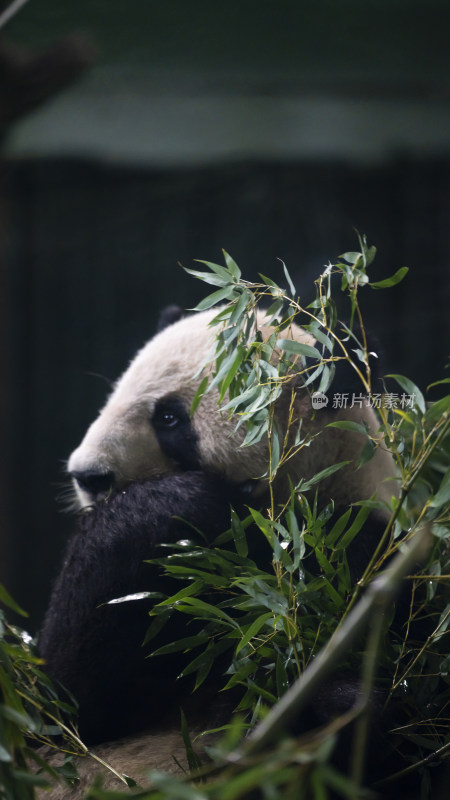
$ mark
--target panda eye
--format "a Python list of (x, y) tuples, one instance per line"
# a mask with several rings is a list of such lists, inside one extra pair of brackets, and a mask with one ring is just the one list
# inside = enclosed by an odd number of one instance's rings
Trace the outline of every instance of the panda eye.
[(174, 403), (160, 402), (156, 407), (152, 418), (152, 422), (156, 429), (163, 430), (173, 429), (183, 420), (180, 412)]
[(198, 469), (198, 455), (196, 447), (196, 434), (192, 428), (186, 399), (173, 394), (159, 398), (156, 402), (151, 415), (151, 424), (162, 453), (176, 464), (178, 468), (186, 470), (191, 469)]
[(165, 427), (172, 428), (178, 424), (179, 420), (177, 416), (172, 412), (167, 411), (163, 413), (158, 416), (158, 422)]

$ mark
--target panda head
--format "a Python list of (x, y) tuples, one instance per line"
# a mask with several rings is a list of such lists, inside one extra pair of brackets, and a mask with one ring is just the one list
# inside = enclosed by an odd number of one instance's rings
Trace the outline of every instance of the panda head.
[[(268, 460), (268, 444), (263, 440), (249, 447), (241, 447), (245, 434), (244, 426), (236, 427), (236, 421), (219, 408), (217, 392), (213, 389), (204, 395), (194, 414), (190, 414), (191, 405), (202, 377), (201, 368), (212, 352), (215, 331), (208, 325), (218, 311), (214, 309), (183, 318), (171, 306), (163, 315), (157, 334), (141, 349), (117, 383), (108, 401), (68, 461), (68, 471), (73, 479), (79, 508), (89, 506), (113, 490), (119, 490), (134, 482), (157, 478), (187, 470), (201, 470), (222, 475), (233, 483), (245, 483), (256, 495), (263, 492)], [(355, 461), (364, 443), (362, 435), (334, 429), (323, 430), (330, 419), (330, 412), (323, 411), (313, 414), (308, 393), (299, 386), (295, 396), (295, 416), (303, 421), (302, 431), (321, 432), (321, 436), (299, 452), (288, 464), (289, 479), (295, 484), (301, 478), (307, 479), (326, 466), (344, 460)], [(386, 474), (394, 474), (390, 456), (380, 450), (367, 468), (355, 472), (354, 467), (339, 472), (339, 482), (330, 487), (340, 503), (368, 497), (379, 488)], [(365, 407), (357, 417), (348, 409), (339, 418), (361, 419), (361, 414), (373, 433), (377, 426), (373, 410)], [(282, 428), (289, 414), (289, 399), (282, 396), (277, 405), (278, 421)], [(292, 337), (312, 345), (315, 340), (298, 326), (292, 326)], [(257, 318), (264, 338), (271, 333), (265, 328), (263, 315)]]
[(259, 477), (264, 470), (266, 450), (264, 445), (249, 450), (239, 448), (245, 434), (243, 430), (235, 431), (235, 424), (217, 406), (217, 394), (212, 391), (203, 397), (195, 414), (191, 417), (190, 410), (201, 376), (194, 377), (210, 354), (215, 334), (208, 324), (217, 313), (216, 309), (173, 321), (175, 313), (164, 313), (156, 334), (137, 354), (128, 368), (116, 384), (113, 392), (98, 417), (90, 427), (80, 445), (70, 456), (67, 469), (72, 476), (80, 506), (87, 506), (104, 496), (112, 489), (120, 489), (135, 481), (156, 478), (179, 471), (199, 469), (222, 474), (234, 482), (240, 482)]

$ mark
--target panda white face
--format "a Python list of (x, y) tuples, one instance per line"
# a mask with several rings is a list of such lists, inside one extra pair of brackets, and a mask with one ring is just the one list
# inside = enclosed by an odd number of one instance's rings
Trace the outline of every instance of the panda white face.
[(213, 390), (203, 398), (194, 416), (190, 418), (190, 408), (201, 377), (193, 378), (211, 351), (214, 335), (208, 324), (218, 311), (214, 310), (197, 314), (174, 323), (150, 340), (137, 355), (119, 381), (96, 421), (90, 426), (81, 444), (69, 457), (68, 470), (73, 479), (79, 506), (87, 506), (107, 495), (111, 489), (120, 489), (134, 481), (149, 479), (188, 469), (201, 469), (219, 473), (236, 482), (257, 478), (264, 472), (266, 461), (266, 447), (263, 443), (251, 449), (240, 449), (245, 430), (235, 431), (235, 423), (219, 411), (217, 394)]

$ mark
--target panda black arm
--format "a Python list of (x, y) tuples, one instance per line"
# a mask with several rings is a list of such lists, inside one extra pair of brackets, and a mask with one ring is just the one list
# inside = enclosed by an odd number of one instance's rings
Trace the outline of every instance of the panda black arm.
[[(230, 504), (237, 504), (237, 491), (222, 479), (198, 472), (187, 472), (145, 483), (134, 484), (82, 515), (77, 531), (69, 543), (61, 571), (55, 585), (40, 636), (40, 652), (46, 662), (47, 672), (71, 691), (79, 703), (79, 724), (81, 736), (89, 743), (117, 737), (157, 720), (172, 698), (176, 702), (174, 684), (180, 668), (175, 659), (146, 659), (141, 646), (149, 622), (148, 611), (152, 602), (140, 600), (104, 606), (109, 600), (137, 592), (159, 590), (161, 581), (157, 569), (142, 562), (157, 555), (159, 544), (192, 535), (192, 528), (173, 516), (181, 517), (211, 537), (229, 527)], [(170, 627), (165, 635), (169, 641), (177, 635)]]

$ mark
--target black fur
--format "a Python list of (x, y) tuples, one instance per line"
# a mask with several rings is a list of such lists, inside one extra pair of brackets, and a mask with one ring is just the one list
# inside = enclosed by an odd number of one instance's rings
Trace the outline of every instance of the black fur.
[[(239, 507), (239, 491), (220, 478), (197, 472), (185, 473), (131, 486), (81, 515), (78, 530), (69, 543), (61, 571), (54, 588), (39, 640), (40, 652), (46, 662), (46, 671), (71, 691), (79, 704), (79, 724), (81, 736), (89, 743), (110, 740), (158, 722), (167, 717), (172, 702), (178, 707), (181, 691), (187, 691), (176, 678), (182, 667), (175, 657), (146, 659), (141, 646), (149, 623), (148, 612), (155, 600), (137, 600), (111, 605), (103, 605), (113, 599), (143, 591), (175, 591), (166, 578), (162, 581), (157, 568), (142, 562), (162, 554), (160, 544), (194, 536), (193, 529), (176, 516), (186, 519), (209, 537), (214, 537), (227, 528), (230, 522), (230, 503)], [(164, 626), (164, 641), (171, 641), (181, 634), (170, 623)]]
[(182, 318), (183, 314), (182, 308), (177, 305), (174, 304), (167, 306), (161, 311), (157, 325), (156, 332), (157, 334), (175, 322)]
[(170, 395), (158, 400), (151, 420), (160, 446), (164, 454), (170, 458), (183, 470), (199, 469), (199, 457), (197, 445), (197, 438), (192, 426), (189, 411), (185, 406), (182, 400), (175, 395)]
[[(233, 486), (221, 477), (190, 471), (156, 480), (133, 484), (81, 514), (77, 532), (69, 542), (60, 574), (56, 582), (40, 636), (40, 652), (46, 662), (46, 671), (71, 691), (79, 704), (79, 724), (81, 736), (89, 744), (120, 737), (168, 718), (172, 710), (186, 704), (187, 684), (176, 680), (183, 664), (173, 656), (146, 659), (142, 645), (149, 623), (148, 612), (156, 601), (154, 597), (107, 605), (110, 600), (145, 591), (172, 593), (179, 588), (155, 567), (143, 562), (166, 552), (159, 545), (197, 536), (192, 527), (202, 531), (210, 541), (230, 525), (230, 504), (241, 514), (248, 499), (244, 486)], [(373, 515), (349, 549), (348, 558), (353, 581), (358, 579), (381, 533), (380, 524)], [(151, 641), (150, 650), (188, 634), (184, 615), (176, 614), (164, 626), (159, 639)], [(264, 548), (261, 536), (254, 536), (249, 532), (252, 555), (267, 567), (271, 554)], [(326, 703), (330, 717), (337, 713), (342, 698), (328, 691)], [(318, 570), (314, 562), (307, 569)], [(195, 705), (200, 702), (196, 692)]]

